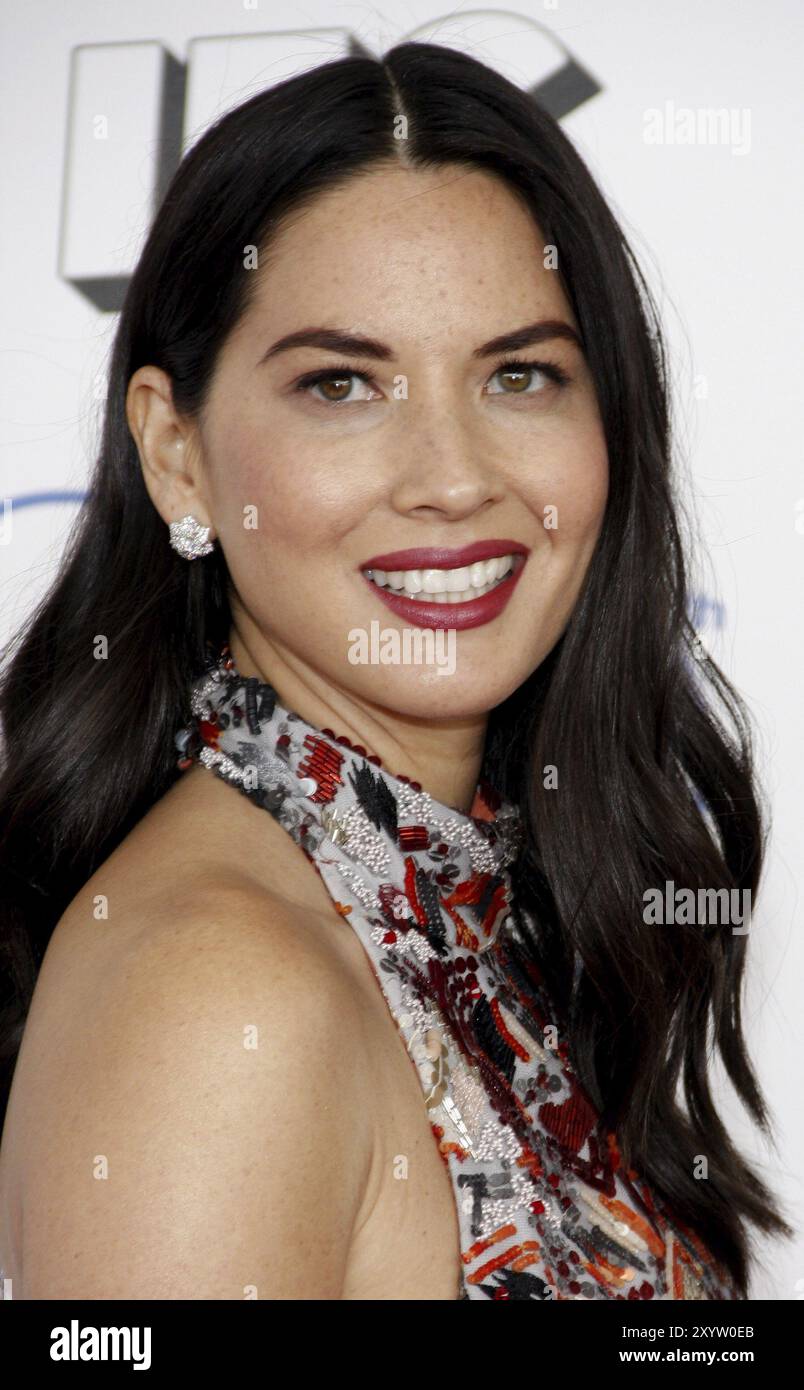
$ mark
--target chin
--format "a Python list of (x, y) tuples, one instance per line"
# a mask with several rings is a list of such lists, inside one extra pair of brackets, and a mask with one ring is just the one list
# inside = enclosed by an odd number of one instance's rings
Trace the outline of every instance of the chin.
[(349, 684), (355, 694), (400, 715), (436, 721), (458, 720), (485, 714), (502, 702), (525, 680), (530, 671), (513, 670), (509, 672), (493, 671), (458, 658), (454, 671), (439, 673), (438, 668), (390, 667), (374, 668), (370, 676), (363, 675), (358, 690), (353, 673)]

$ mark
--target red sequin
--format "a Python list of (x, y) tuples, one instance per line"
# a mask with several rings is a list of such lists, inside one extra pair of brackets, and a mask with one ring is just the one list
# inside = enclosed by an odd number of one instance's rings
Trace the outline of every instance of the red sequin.
[(198, 725), (200, 734), (204, 743), (214, 748), (217, 747), (220, 730), (217, 721), (211, 721), (200, 719)]
[(408, 851), (427, 849), (429, 842), (429, 833), (425, 826), (406, 826), (398, 828), (398, 841), (401, 848)]
[(343, 755), (327, 741), (315, 735), (307, 734), (304, 739), (304, 747), (311, 751), (307, 759), (299, 763), (299, 772), (304, 776), (312, 777), (317, 783), (317, 789), (310, 799), (318, 803), (325, 803), (332, 800), (338, 787), (342, 780), (339, 774), (343, 761)]

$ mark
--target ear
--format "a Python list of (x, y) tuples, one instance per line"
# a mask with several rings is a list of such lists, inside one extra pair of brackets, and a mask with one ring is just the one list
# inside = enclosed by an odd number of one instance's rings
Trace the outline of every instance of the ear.
[(126, 398), (127, 421), (138, 451), (145, 484), (154, 505), (167, 525), (191, 513), (202, 526), (213, 526), (204, 494), (198, 434), (192, 423), (177, 414), (173, 402), (171, 379), (163, 370), (152, 365), (138, 368), (129, 381)]

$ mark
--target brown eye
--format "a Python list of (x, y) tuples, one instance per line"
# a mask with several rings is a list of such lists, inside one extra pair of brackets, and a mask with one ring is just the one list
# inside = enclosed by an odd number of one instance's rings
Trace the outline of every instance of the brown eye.
[[(310, 395), (321, 404), (349, 404), (373, 399), (370, 376), (357, 370), (336, 368), (327, 370), (325, 369), (305, 375), (297, 382), (295, 390)], [(362, 384), (365, 392), (360, 396), (352, 389)]]
[(532, 369), (525, 370), (521, 370), (507, 369), (509, 370), (500, 371), (497, 375), (500, 380), (507, 382), (512, 388), (514, 392), (519, 392), (525, 390), (529, 385), (533, 374)]
[(539, 395), (547, 393), (552, 386), (561, 387), (567, 384), (570, 379), (567, 373), (555, 363), (544, 362), (511, 361), (501, 364), (490, 380), (504, 383), (499, 390), (492, 389), (489, 394), (526, 395)]
[(322, 380), (318, 384), (325, 398), (331, 401), (339, 401), (347, 398), (351, 389), (351, 377), (337, 377), (333, 376)]

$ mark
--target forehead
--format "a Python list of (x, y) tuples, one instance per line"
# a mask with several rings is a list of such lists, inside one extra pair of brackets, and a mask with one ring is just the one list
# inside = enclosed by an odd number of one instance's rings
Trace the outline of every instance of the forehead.
[(390, 335), (420, 337), (423, 329), (459, 327), (469, 333), (475, 320), (480, 338), (548, 313), (560, 313), (574, 323), (556, 271), (544, 267), (544, 236), (537, 219), (514, 188), (484, 170), (452, 165), (423, 170), (392, 165), (364, 170), (288, 213), (261, 256), (257, 291), (240, 331), (284, 333), (315, 322)]

